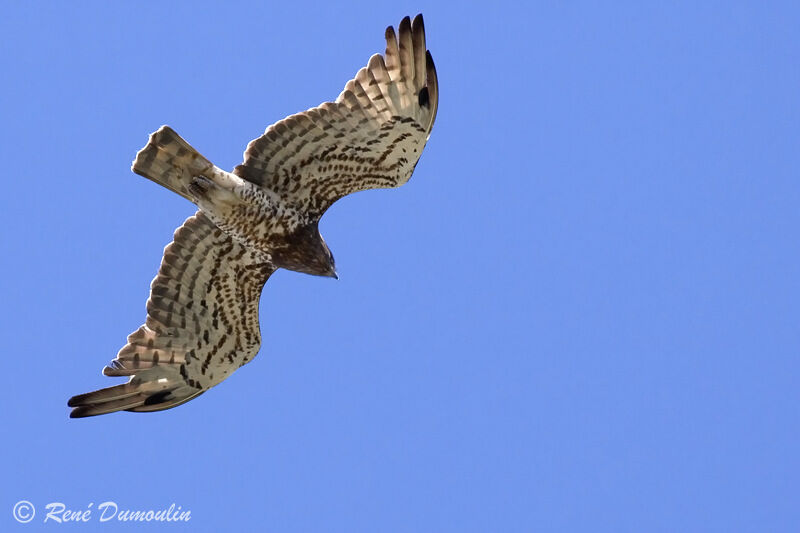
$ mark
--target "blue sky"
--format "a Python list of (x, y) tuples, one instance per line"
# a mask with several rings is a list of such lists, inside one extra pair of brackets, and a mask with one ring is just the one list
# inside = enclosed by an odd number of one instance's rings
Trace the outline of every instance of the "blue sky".
[[(726, 531), (796, 531), (800, 518), (800, 386), (800, 239), (800, 144), (800, 11), (789, 3), (679, 2), (670, 4), (569, 2), (451, 4), (398, 2), (387, 3), (60, 3), (9, 3), (0, 19), (3, 193), (0, 197), (3, 440), (0, 520), (4, 531), (56, 530), (59, 524), (43, 523), (44, 505), (58, 501), (77, 511), (110, 500), (127, 509), (162, 509), (173, 503), (192, 511), (190, 524), (163, 524), (164, 529), (195, 531)], [(340, 282), (281, 271), (268, 282), (260, 304), (264, 346), (256, 360), (201, 398), (170, 411), (69, 420), (67, 398), (114, 382), (99, 372), (142, 322), (148, 288), (175, 227), (194, 211), (190, 203), (129, 172), (130, 162), (151, 131), (168, 123), (221, 168), (235, 167), (246, 144), (272, 122), (337, 96), (344, 84), (383, 44), (383, 29), (422, 10), (442, 90), (436, 126), (411, 182), (399, 190), (363, 192), (338, 202), (323, 219), (321, 230), (336, 256)], [(100, 523), (95, 520), (62, 528), (96, 531), (159, 529), (159, 525)], [(39, 510), (31, 524), (15, 523), (11, 508), (26, 499)]]

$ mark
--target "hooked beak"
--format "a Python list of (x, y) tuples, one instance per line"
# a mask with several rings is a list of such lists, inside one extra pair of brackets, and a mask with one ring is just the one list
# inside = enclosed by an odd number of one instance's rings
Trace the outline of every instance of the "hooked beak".
[(324, 275), (328, 277), (334, 278), (334, 279), (338, 280), (339, 278), (335, 268), (331, 265), (329, 268), (328, 273)]

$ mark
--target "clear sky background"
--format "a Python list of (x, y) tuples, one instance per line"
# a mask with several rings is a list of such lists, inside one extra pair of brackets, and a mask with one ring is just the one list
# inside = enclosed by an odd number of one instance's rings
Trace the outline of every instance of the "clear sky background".
[[(800, 68), (800, 11), (790, 3), (734, 2), (552, 2), (460, 4), (400, 1), (352, 3), (8, 2), (0, 19), (1, 227), (2, 412), (0, 530), (98, 530), (268, 531), (272, 532), (797, 531), (800, 526), (800, 240)], [(130, 162), (154, 129), (168, 123), (221, 168), (236, 166), (247, 143), (277, 119), (334, 98), (372, 53), (383, 51), (384, 28), (422, 10), (442, 90), (434, 132), (410, 183), (399, 190), (362, 192), (337, 203), (322, 220), (322, 232), (336, 256), (340, 282), (283, 271), (271, 277), (261, 300), (264, 345), (257, 359), (204, 396), (171, 411), (69, 420), (68, 397), (116, 383), (99, 372), (143, 321), (149, 285), (175, 227), (193, 212), (193, 205), (129, 171)], [(107, 500), (129, 509), (162, 509), (172, 503), (192, 511), (189, 525), (43, 524), (44, 506), (53, 501), (80, 510)], [(34, 521), (20, 526), (12, 517), (13, 505), (24, 498), (38, 507)]]

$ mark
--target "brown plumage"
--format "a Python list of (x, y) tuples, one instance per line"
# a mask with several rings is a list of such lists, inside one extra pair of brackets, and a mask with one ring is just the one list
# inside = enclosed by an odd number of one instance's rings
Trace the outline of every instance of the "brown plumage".
[(104, 375), (129, 377), (129, 382), (71, 398), (72, 417), (84, 417), (124, 410), (142, 412), (166, 409), (184, 403), (219, 383), (257, 354), (261, 343), (257, 304), (264, 284), (277, 267), (322, 276), (336, 277), (334, 258), (318, 231), (318, 220), (335, 201), (348, 194), (366, 189), (399, 187), (409, 179), (431, 132), (438, 104), (438, 85), (432, 57), (426, 48), (422, 15), (412, 21), (407, 17), (400, 22), (397, 35), (391, 26), (386, 31), (386, 56), (375, 54), (335, 100), (277, 122), (247, 146), (243, 162), (230, 174), (213, 165), (167, 125), (155, 132), (133, 162), (133, 171), (194, 202), (200, 210), (176, 230), (173, 242), (166, 247), (159, 273), (152, 283), (145, 324), (131, 334), (116, 358), (103, 370)]

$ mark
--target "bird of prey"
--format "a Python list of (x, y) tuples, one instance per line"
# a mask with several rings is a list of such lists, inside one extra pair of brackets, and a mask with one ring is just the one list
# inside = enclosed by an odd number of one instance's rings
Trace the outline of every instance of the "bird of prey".
[(351, 193), (369, 189), (399, 187), (409, 180), (432, 130), (439, 96), (435, 66), (426, 45), (422, 15), (412, 21), (406, 16), (396, 30), (387, 27), (385, 55), (375, 54), (334, 100), (276, 122), (247, 146), (242, 163), (229, 173), (215, 166), (166, 125), (155, 131), (133, 161), (132, 170), (195, 203), (199, 209), (175, 231), (174, 240), (165, 248), (160, 268), (151, 286), (145, 323), (130, 335), (114, 360), (102, 370), (104, 375), (129, 377), (126, 383), (72, 397), (68, 403), (73, 419), (121, 411), (147, 412), (167, 409), (191, 400), (216, 385), (255, 357), (261, 344), (258, 310), (260, 294), (267, 279), (279, 268), (320, 276), (336, 277), (334, 258), (318, 229), (319, 219), (334, 202)]

